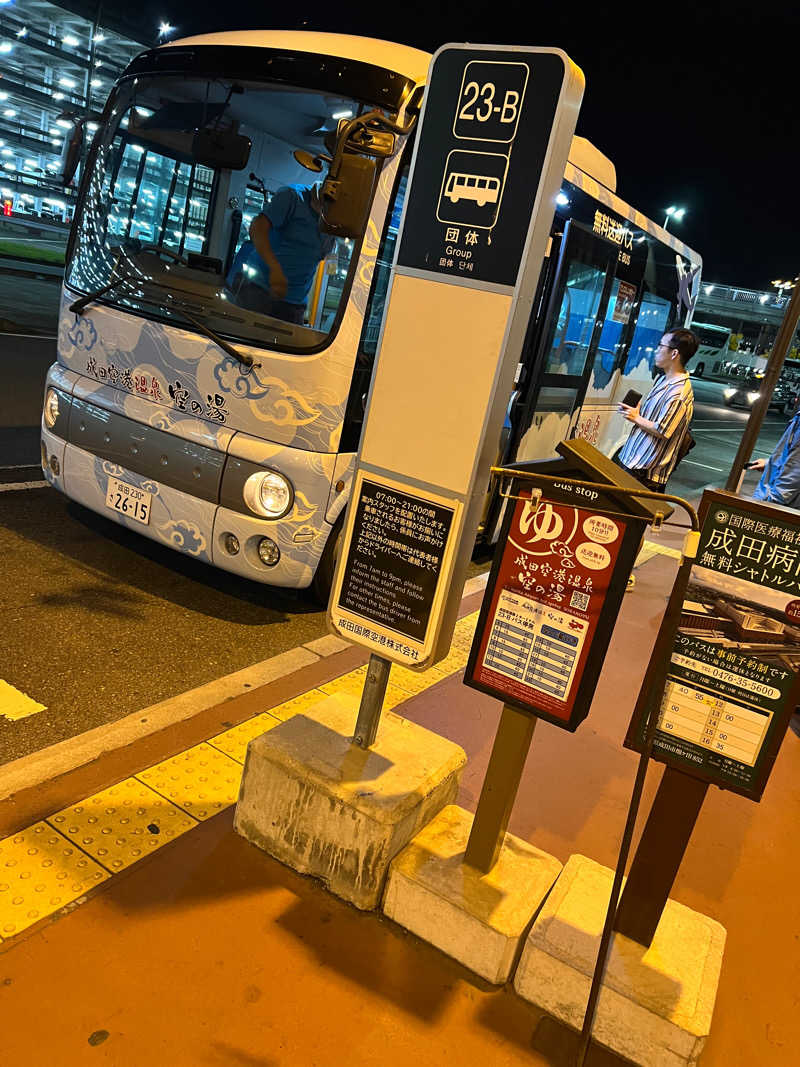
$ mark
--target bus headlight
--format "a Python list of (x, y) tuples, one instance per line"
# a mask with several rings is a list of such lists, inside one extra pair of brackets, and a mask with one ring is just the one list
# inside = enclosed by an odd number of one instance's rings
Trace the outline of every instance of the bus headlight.
[(760, 396), (760, 392), (756, 391), (752, 391), (747, 393), (747, 397), (748, 403), (753, 404), (758, 400)]
[(730, 399), (736, 392), (736, 388), (727, 388), (723, 390), (723, 394), (726, 399)]
[(45, 399), (43, 415), (45, 423), (48, 428), (52, 429), (58, 418), (59, 413), (58, 394), (54, 389), (48, 388)]
[(291, 482), (283, 475), (274, 470), (259, 472), (250, 476), (245, 483), (243, 493), (245, 504), (254, 513), (270, 519), (282, 518), (291, 509), (294, 499), (294, 492)]

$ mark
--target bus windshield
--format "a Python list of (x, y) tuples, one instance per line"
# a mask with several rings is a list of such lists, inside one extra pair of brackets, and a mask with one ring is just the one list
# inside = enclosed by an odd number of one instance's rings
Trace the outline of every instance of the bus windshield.
[(261, 82), (169, 75), (125, 79), (115, 92), (108, 120), (98, 131), (88, 160), (91, 169), (77, 220), (76, 237), (66, 272), (66, 284), (81, 295), (92, 293), (102, 302), (186, 328), (188, 314), (216, 332), (234, 340), (292, 350), (321, 347), (333, 333), (348, 293), (353, 241), (328, 236), (320, 227), (319, 183), (326, 175), (313, 173), (296, 162), (293, 151), (325, 152), (325, 137), (335, 130), (338, 117), (358, 114), (360, 103), (334, 94)]

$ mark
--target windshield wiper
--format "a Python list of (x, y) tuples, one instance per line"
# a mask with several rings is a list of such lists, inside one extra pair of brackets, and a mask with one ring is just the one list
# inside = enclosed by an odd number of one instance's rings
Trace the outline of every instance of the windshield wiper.
[(245, 367), (250, 368), (261, 364), (254, 364), (253, 356), (241, 352), (202, 322), (182, 309), (177, 310), (170, 306), (169, 311), (177, 311), (177, 315), (187, 320), (201, 333), (210, 339), (225, 352)]
[[(169, 305), (169, 310), (188, 321), (201, 333), (212, 341), (241, 365), (251, 369), (254, 365), (253, 356), (241, 352), (198, 319), (183, 310), (178, 310)], [(75, 300), (69, 307), (69, 311), (78, 315), (91, 303), (103, 295), (126, 281), (141, 283), (146, 279), (138, 279), (131, 275), (123, 275), (104, 286)]]
[(131, 275), (121, 275), (106, 285), (95, 290), (77, 299), (69, 306), (68, 310), (78, 315), (85, 309), (87, 305), (93, 302), (101, 296), (125, 282), (139, 282), (140, 280)]

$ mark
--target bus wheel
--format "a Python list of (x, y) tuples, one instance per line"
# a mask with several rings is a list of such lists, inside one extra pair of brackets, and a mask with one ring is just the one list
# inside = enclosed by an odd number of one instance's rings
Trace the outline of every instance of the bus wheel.
[(321, 605), (327, 605), (329, 599), (336, 567), (341, 547), (345, 511), (343, 511), (336, 521), (330, 533), (311, 584), (312, 595)]

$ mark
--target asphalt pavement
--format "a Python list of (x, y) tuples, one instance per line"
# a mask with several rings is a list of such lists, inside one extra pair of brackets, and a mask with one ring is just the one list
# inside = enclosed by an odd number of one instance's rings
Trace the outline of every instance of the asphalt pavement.
[(308, 642), (326, 633), (324, 611), (305, 594), (270, 589), (220, 571), (142, 538), (71, 502), (46, 485), (39, 489), (0, 493), (0, 556), (3, 560), (2, 625), (0, 632), (0, 677), (47, 709), (13, 722), (0, 717), (0, 764), (22, 756)]
[[(726, 386), (722, 383), (693, 379), (692, 383), (695, 396), (694, 415), (691, 428), (697, 444), (676, 470), (669, 483), (670, 492), (692, 499), (698, 498), (704, 488), (724, 487), (750, 414), (746, 409), (725, 407), (723, 393)], [(772, 452), (788, 422), (788, 416), (769, 411), (763, 424), (752, 458), (766, 457)], [(755, 475), (746, 475), (744, 491), (756, 484)]]

